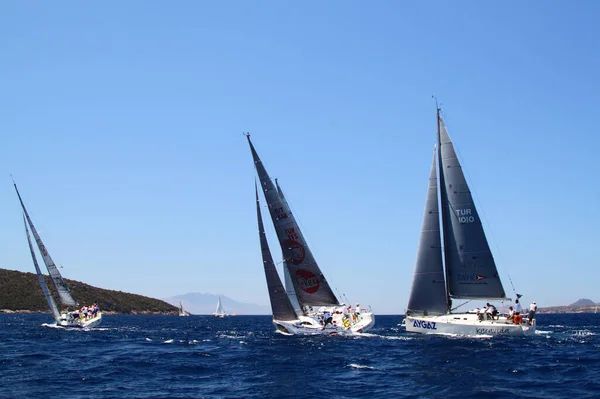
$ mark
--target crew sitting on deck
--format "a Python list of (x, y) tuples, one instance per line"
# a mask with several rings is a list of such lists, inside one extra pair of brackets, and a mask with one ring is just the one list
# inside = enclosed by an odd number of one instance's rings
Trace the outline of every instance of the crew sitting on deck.
[(498, 314), (498, 312), (495, 306), (490, 304), (491, 303), (487, 303), (486, 306), (487, 308), (486, 313), (488, 314), (488, 318), (493, 320), (495, 316), (499, 315)]
[(332, 324), (332, 319), (333, 321), (331, 314), (326, 310), (323, 315), (323, 328), (321, 329), (325, 329), (328, 324)]
[(515, 316), (515, 312), (512, 306), (511, 307), (510, 305), (509, 310), (507, 317), (507, 323), (508, 323), (513, 320)]
[(357, 302), (356, 307), (353, 316), (353, 320), (358, 321), (360, 316), (360, 304), (358, 303)]

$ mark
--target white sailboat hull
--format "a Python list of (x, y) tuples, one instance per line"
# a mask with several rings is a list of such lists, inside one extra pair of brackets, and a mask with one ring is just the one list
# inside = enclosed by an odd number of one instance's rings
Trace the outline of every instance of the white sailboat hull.
[(93, 328), (97, 326), (101, 323), (102, 319), (102, 313), (98, 312), (95, 317), (86, 319), (85, 320), (81, 319), (73, 319), (66, 313), (62, 313), (60, 319), (57, 323), (57, 326), (67, 328)]
[(503, 317), (498, 320), (479, 320), (476, 314), (467, 314), (452, 314), (437, 316), (406, 316), (404, 322), (406, 331), (410, 332), (430, 334), (470, 336), (480, 336), (484, 335), (499, 336), (527, 336), (535, 334), (536, 326), (535, 318), (530, 326), (526, 321), (520, 324), (515, 324)]
[(344, 325), (343, 315), (339, 314), (332, 314), (333, 324), (329, 324), (324, 328), (321, 322), (318, 318), (309, 316), (300, 316), (298, 320), (288, 321), (273, 320), (273, 323), (279, 332), (288, 335), (328, 335), (339, 334), (348, 335), (359, 334), (367, 331), (373, 327), (375, 323), (375, 319), (373, 313), (361, 313), (360, 317), (355, 321), (351, 321), (350, 317)]

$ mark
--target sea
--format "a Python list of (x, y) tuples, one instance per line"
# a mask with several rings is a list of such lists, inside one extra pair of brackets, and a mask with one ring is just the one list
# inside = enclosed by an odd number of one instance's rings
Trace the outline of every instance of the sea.
[(242, 316), (215, 318), (209, 316), (105, 315), (101, 327), (89, 330), (68, 330), (52, 327), (50, 314), (0, 314), (0, 398), (365, 398), (600, 398), (600, 314), (538, 314), (538, 331), (534, 337), (516, 338), (483, 336), (472, 338), (410, 334), (401, 326), (402, 316), (377, 316), (375, 328), (360, 336), (285, 336), (276, 332), (269, 316)]

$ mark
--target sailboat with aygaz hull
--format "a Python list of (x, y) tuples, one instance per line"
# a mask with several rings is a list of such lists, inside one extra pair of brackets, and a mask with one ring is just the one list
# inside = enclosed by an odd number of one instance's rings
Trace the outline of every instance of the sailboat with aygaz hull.
[[(504, 317), (492, 318), (480, 317), (474, 313), (452, 313), (452, 299), (471, 300), (510, 301), (506, 296), (476, 208), (457, 156), (440, 114), (441, 109), (437, 108), (437, 147), (434, 151), (422, 227), (414, 273), (404, 323), (407, 331), (412, 332), (436, 334), (479, 335), (505, 335), (520, 336), (534, 334), (536, 326), (535, 321), (516, 323)], [(441, 219), (438, 204), (438, 199), (441, 205)]]
[[(257, 186), (255, 188), (259, 234), (264, 268), (273, 314), (273, 322), (278, 330), (285, 334), (347, 334), (362, 333), (373, 327), (375, 320), (373, 313), (368, 309), (355, 310), (353, 315), (348, 314), (348, 307), (339, 302), (313, 256), (301, 232), (278, 182), (274, 184), (263, 165), (250, 139), (250, 135), (246, 134), (262, 189), (277, 235), (284, 259), (284, 274), (286, 286), (282, 283), (274, 263), (267, 240), (263, 223)], [(331, 316), (331, 320), (324, 322), (324, 316)]]

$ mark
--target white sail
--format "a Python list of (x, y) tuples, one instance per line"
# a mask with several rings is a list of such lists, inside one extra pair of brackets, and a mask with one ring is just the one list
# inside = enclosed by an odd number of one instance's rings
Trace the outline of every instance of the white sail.
[(54, 317), (57, 322), (61, 321), (60, 320), (60, 312), (51, 294), (47, 285), (44, 277), (40, 270), (31, 240), (29, 230), (25, 219), (25, 215), (23, 215), (25, 228), (30, 251), (38, 279), (45, 298)]
[(180, 300), (179, 304), (180, 302), (179, 311), (179, 316), (189, 316), (189, 313), (184, 310), (182, 304)]
[(218, 297), (218, 300), (216, 309), (214, 313), (213, 314), (214, 316), (218, 316), (222, 317), (227, 315), (223, 309), (220, 297)]
[(73, 297), (68, 287), (62, 277), (50, 255), (42, 241), (34, 225), (33, 224), (21, 197), (16, 184), (14, 186), (24, 213), (41, 255), (51, 278), (57, 291), (62, 304), (68, 306), (78, 306), (77, 302)]

